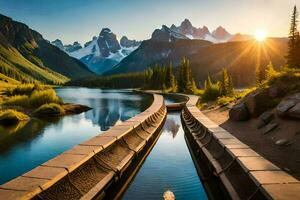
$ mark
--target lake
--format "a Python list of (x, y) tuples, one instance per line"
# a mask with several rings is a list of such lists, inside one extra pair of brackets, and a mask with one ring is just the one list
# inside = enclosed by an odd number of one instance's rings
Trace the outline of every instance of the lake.
[(32, 119), (28, 122), (22, 122), (17, 125), (10, 127), (6, 127), (0, 126), (0, 185), (30, 170), (54, 157), (75, 145), (80, 143), (106, 130), (117, 122), (126, 120), (143, 111), (149, 107), (153, 98), (149, 95), (123, 90), (106, 90), (74, 87), (56, 88), (57, 94), (66, 102), (71, 103), (84, 104), (94, 109), (81, 114), (49, 119)]

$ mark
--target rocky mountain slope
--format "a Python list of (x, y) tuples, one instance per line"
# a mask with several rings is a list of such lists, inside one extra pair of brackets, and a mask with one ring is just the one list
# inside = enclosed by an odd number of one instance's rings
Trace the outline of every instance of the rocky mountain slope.
[(108, 75), (114, 74), (134, 72), (138, 71), (142, 71), (157, 64), (168, 64), (171, 62), (175, 67), (179, 64), (182, 57), (195, 53), (204, 46), (208, 46), (212, 44), (211, 42), (203, 40), (199, 40), (179, 39), (175, 38), (171, 35), (167, 34), (158, 34), (154, 32), (150, 40), (143, 41), (139, 48), (133, 52), (125, 58), (118, 64), (112, 69), (103, 74)]
[(255, 83), (255, 67), (258, 65), (264, 67), (271, 61), (275, 67), (279, 67), (285, 64), (285, 60), (284, 55), (286, 55), (287, 49), (287, 39), (281, 38), (274, 38), (266, 40), (264, 43), (260, 43), (254, 40), (231, 42), (216, 44), (203, 40), (175, 39), (172, 34), (158, 34), (154, 32), (151, 39), (143, 42), (139, 48), (123, 60), (111, 70), (104, 74), (113, 74), (133, 72), (138, 71), (142, 71), (156, 64), (167, 64), (171, 61), (176, 68), (179, 64), (181, 59), (185, 56), (190, 60), (191, 65), (194, 76), (199, 84), (206, 79), (208, 75), (214, 76), (218, 76), (221, 71), (224, 67), (228, 68), (230, 73), (233, 77), (236, 86), (240, 86), (251, 85)]
[(98, 74), (101, 74), (106, 71), (109, 70), (127, 56), (139, 46), (141, 42), (134, 40), (130, 40), (125, 36), (122, 37), (119, 42), (116, 35), (108, 28), (103, 28), (100, 33), (98, 37), (94, 36), (92, 40), (85, 43), (83, 48), (78, 42), (74, 42), (73, 45), (65, 45), (58, 39), (51, 43), (55, 45), (59, 48), (63, 50), (71, 56), (79, 60), (88, 66), (90, 70)]
[(180, 25), (180, 26), (171, 25), (170, 30), (172, 30), (172, 31), (180, 34), (190, 39), (197, 39), (206, 40), (210, 41), (214, 43), (227, 42), (233, 35), (231, 34), (225, 29), (221, 26), (211, 32), (210, 33), (209, 29), (205, 26), (197, 28), (193, 26), (191, 22), (187, 19), (185, 19)]
[(14, 21), (10, 18), (0, 14), (0, 72), (4, 75), (20, 81), (28, 81), (37, 80), (48, 83), (61, 83), (66, 82), (68, 79), (77, 78), (93, 74), (81, 62), (71, 57), (51, 44), (43, 38), (41, 34), (31, 29), (26, 25), (22, 23)]

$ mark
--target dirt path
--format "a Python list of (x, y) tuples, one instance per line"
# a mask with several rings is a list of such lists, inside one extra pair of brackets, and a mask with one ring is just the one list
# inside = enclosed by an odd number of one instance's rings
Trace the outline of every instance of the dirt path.
[[(208, 110), (202, 111), (212, 120), (228, 131), (267, 159), (271, 161), (279, 167), (286, 171), (295, 177), (300, 180), (300, 121), (292, 120), (283, 120), (276, 117), (273, 121), (279, 124), (277, 128), (267, 134), (262, 134), (262, 130), (256, 128), (258, 119), (252, 119), (245, 122), (235, 122), (228, 120), (228, 109), (224, 108), (218, 108), (220, 109)], [(280, 139), (287, 139), (290, 144), (286, 146), (282, 146), (274, 144)]]

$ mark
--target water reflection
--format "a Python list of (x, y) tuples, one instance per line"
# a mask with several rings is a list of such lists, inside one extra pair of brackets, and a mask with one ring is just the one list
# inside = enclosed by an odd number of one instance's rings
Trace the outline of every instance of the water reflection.
[(57, 94), (66, 102), (84, 104), (94, 109), (78, 115), (67, 116), (60, 118), (42, 119), (32, 119), (28, 122), (23, 123), (10, 127), (6, 127), (0, 126), (0, 184), (22, 174), (27, 171), (48, 160), (77, 144), (100, 133), (119, 121), (123, 121), (139, 113), (147, 108), (150, 104), (152, 100), (150, 96), (137, 94), (126, 91), (92, 89), (84, 88), (62, 88), (57, 90)]
[(177, 123), (176, 122), (174, 119), (170, 118), (168, 118), (165, 123), (165, 130), (171, 133), (173, 137), (174, 138), (175, 138), (179, 130), (180, 125)]
[(188, 200), (193, 199), (200, 199), (205, 200), (207, 197), (204, 189), (200, 181), (190, 154), (185, 141), (183, 129), (182, 130), (180, 119), (180, 113), (169, 113), (162, 132), (158, 140), (131, 184), (121, 199), (128, 200), (138, 200), (143, 199), (152, 200), (162, 199), (165, 197), (179, 199), (184, 199)]

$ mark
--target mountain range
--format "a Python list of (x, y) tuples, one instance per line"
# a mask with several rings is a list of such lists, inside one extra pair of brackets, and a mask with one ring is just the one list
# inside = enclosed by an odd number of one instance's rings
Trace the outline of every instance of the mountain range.
[[(120, 62), (140, 46), (141, 42), (134, 40), (130, 40), (124, 35), (119, 41), (116, 35), (108, 28), (103, 28), (98, 37), (94, 36), (92, 40), (87, 42), (82, 46), (77, 42), (65, 46), (62, 41), (57, 39), (51, 43), (67, 53), (71, 56), (78, 59), (88, 66), (90, 70), (98, 74), (111, 74)], [(178, 26), (172, 25), (168, 27), (164, 24), (161, 29), (156, 29), (152, 34), (151, 41), (162, 42), (174, 42), (179, 39), (188, 40), (204, 40), (216, 43), (225, 42), (231, 39), (233, 36), (220, 26), (215, 31), (210, 32), (206, 26), (199, 28), (194, 27), (188, 19), (186, 19)], [(195, 44), (198, 44), (202, 42), (196, 41)], [(190, 44), (195, 42), (186, 42)], [(192, 50), (195, 45), (192, 45)], [(150, 60), (157, 60), (154, 58)], [(174, 44), (170, 44), (171, 47)], [(175, 44), (174, 48), (176, 48)]]
[(97, 74), (101, 74), (106, 71), (109, 70), (127, 56), (139, 46), (141, 42), (134, 40), (130, 40), (124, 35), (119, 41), (116, 35), (108, 28), (103, 28), (100, 33), (98, 37), (94, 36), (91, 41), (86, 42), (83, 47), (77, 42), (75, 42), (71, 45), (63, 45), (62, 41), (58, 39), (51, 43), (67, 53), (71, 56), (79, 60), (85, 64), (89, 69)]
[(58, 83), (63, 83), (71, 79), (79, 78), (86, 76), (93, 75), (93, 73), (86, 68), (86, 66), (76, 59), (69, 56), (65, 53), (49, 43), (40, 33), (31, 29), (25, 24), (15, 21), (10, 18), (0, 14), (0, 71), (2, 78), (9, 77), (19, 81), (29, 81), (38, 80), (47, 83), (55, 84)]
[(85, 79), (96, 74), (110, 75), (115, 74), (141, 71), (158, 64), (164, 65), (172, 63), (176, 72), (176, 68), (180, 63), (181, 57), (189, 57), (192, 69), (197, 82), (202, 81), (209, 75), (213, 76), (218, 76), (222, 68), (226, 67), (233, 75), (234, 81), (241, 85), (247, 85), (253, 83), (254, 79), (255, 66), (260, 65), (264, 66), (271, 60), (276, 68), (286, 63), (284, 56), (287, 50), (287, 38), (272, 38), (262, 43), (256, 42), (250, 35), (234, 34), (230, 34), (221, 26), (210, 33), (207, 27), (197, 28), (192, 25), (190, 21), (186, 19), (178, 26), (172, 25), (169, 27), (164, 25), (159, 29), (154, 30), (150, 39), (142, 41), (131, 40), (124, 36), (120, 39), (108, 28), (104, 28), (100, 31), (99, 35), (94, 37), (83, 45), (77, 42), (65, 46), (62, 41), (58, 39), (52, 42), (47, 41), (40, 33), (31, 29), (25, 24), (17, 22), (6, 16), (0, 14), (0, 81), (9, 81), (14, 80), (24, 82), (31, 82), (35, 80), (51, 84), (64, 83), (70, 80), (79, 79)]

